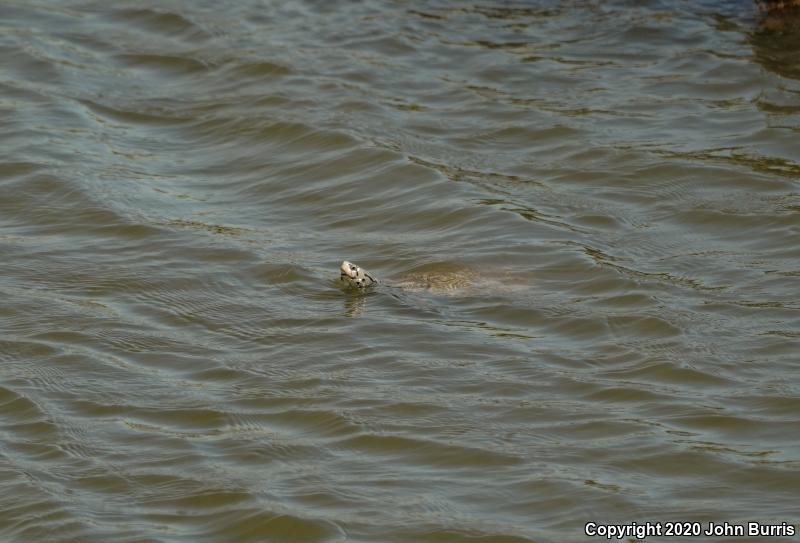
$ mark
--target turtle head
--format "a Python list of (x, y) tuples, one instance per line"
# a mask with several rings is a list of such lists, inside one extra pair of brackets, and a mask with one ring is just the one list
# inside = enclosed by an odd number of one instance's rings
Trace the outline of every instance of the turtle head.
[(343, 261), (340, 267), (340, 279), (342, 283), (351, 288), (364, 289), (378, 282), (372, 276), (360, 267), (348, 261)]

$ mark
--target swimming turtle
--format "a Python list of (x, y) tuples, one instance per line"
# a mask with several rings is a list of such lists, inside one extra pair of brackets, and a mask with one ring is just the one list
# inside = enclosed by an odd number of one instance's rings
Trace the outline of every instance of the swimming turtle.
[[(448, 295), (476, 291), (496, 292), (508, 290), (509, 281), (505, 280), (504, 274), (494, 274), (488, 277), (477, 273), (474, 269), (455, 263), (437, 263), (419, 267), (407, 272), (398, 279), (387, 285), (390, 289), (400, 289), (406, 291), (427, 291), (438, 294)], [(340, 267), (340, 283), (346, 289), (364, 292), (379, 284), (378, 279), (361, 267), (351, 262), (344, 260)], [(489, 287), (488, 290), (481, 287)]]

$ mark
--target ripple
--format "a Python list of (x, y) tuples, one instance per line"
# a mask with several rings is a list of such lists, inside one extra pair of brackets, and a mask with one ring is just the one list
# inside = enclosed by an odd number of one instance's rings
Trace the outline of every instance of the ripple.
[(126, 25), (132, 25), (141, 30), (168, 37), (181, 36), (194, 40), (205, 37), (209, 37), (209, 34), (187, 17), (181, 14), (167, 11), (163, 11), (144, 8), (138, 9), (116, 9), (108, 12), (105, 16), (108, 20)]

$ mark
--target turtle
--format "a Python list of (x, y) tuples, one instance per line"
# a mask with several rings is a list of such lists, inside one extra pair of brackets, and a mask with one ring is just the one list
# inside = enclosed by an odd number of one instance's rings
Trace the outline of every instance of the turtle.
[[(517, 273), (507, 269), (493, 269), (482, 266), (480, 274), (477, 269), (457, 262), (437, 262), (415, 267), (390, 278), (387, 282), (379, 282), (376, 277), (352, 262), (346, 260), (341, 263), (339, 285), (350, 294), (345, 299), (346, 316), (359, 316), (365, 309), (368, 297), (373, 294), (382, 293), (406, 306), (419, 310), (429, 312), (440, 317), (445, 314), (450, 303), (440, 303), (447, 299), (451, 300), (501, 296), (505, 297), (513, 295), (517, 301), (528, 297), (527, 293), (530, 283), (530, 275)], [(415, 294), (425, 295), (420, 297)]]
[[(404, 291), (424, 291), (444, 295), (456, 295), (460, 293), (480, 292), (485, 290), (489, 292), (509, 290), (509, 283), (502, 273), (497, 276), (484, 276), (473, 269), (460, 264), (450, 263), (438, 263), (418, 267), (406, 273), (390, 284), (382, 283), (391, 290), (398, 289)], [(363, 268), (346, 260), (341, 263), (340, 270), (340, 283), (345, 289), (363, 293), (371, 290), (379, 284), (378, 279)]]

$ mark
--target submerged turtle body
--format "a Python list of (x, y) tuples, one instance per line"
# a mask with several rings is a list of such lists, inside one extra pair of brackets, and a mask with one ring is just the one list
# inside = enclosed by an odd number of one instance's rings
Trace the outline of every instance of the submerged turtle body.
[(478, 273), (471, 269), (464, 267), (448, 266), (444, 267), (440, 266), (435, 267), (428, 266), (407, 272), (395, 285), (396, 287), (414, 291), (430, 291), (445, 294), (452, 294), (478, 286), (483, 280)]

